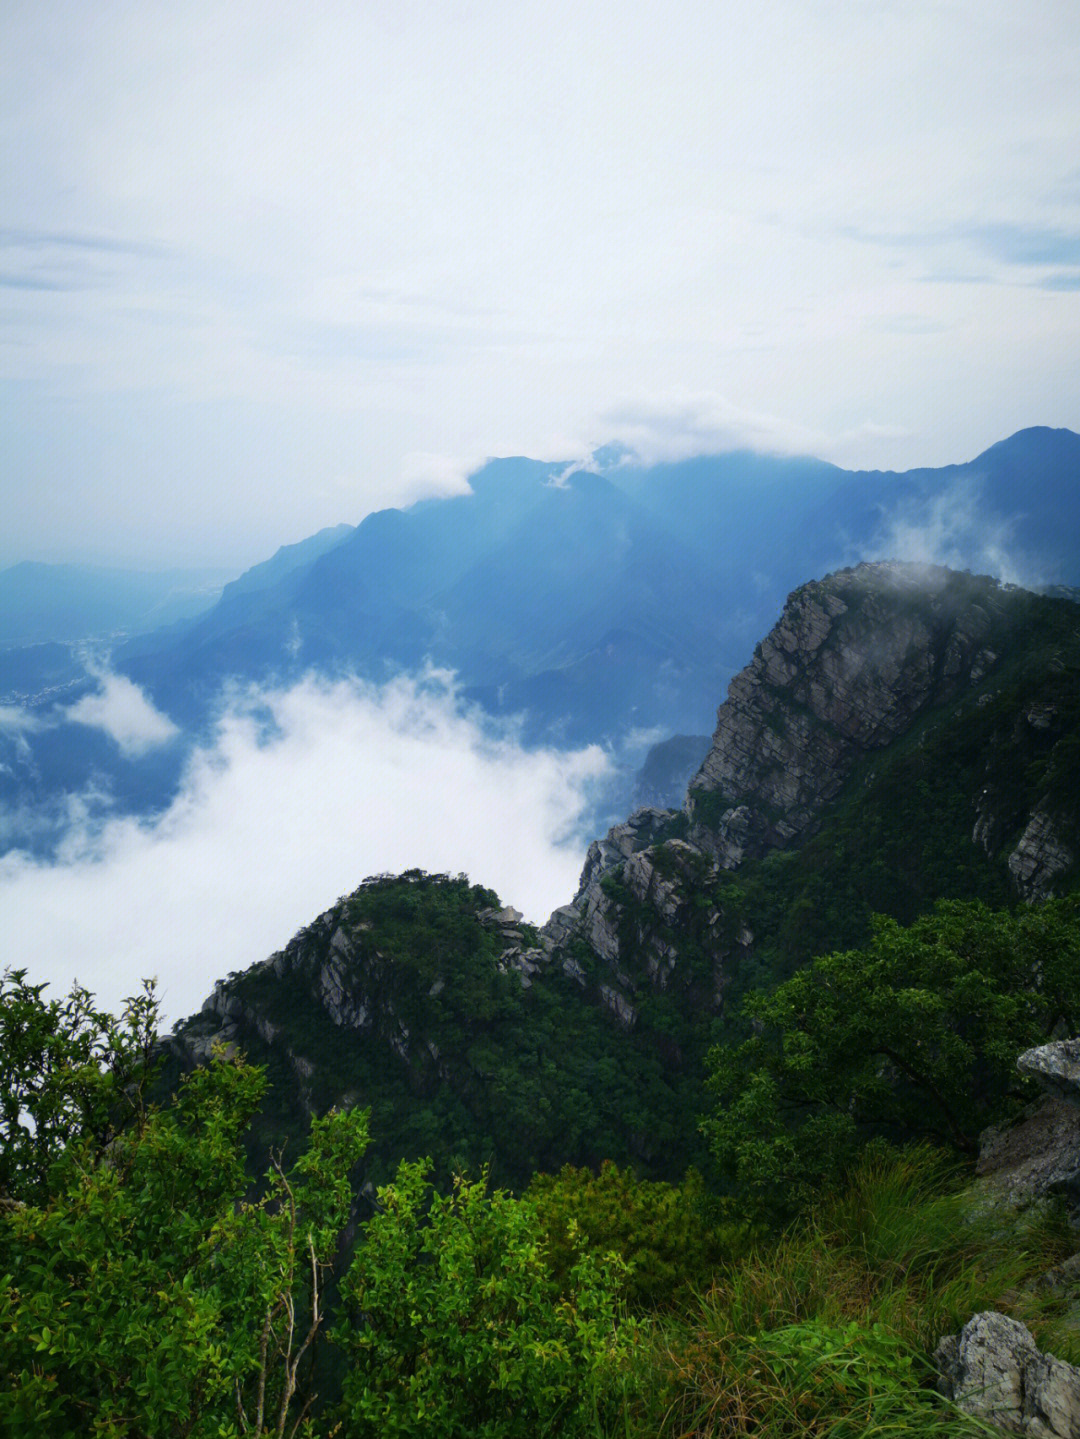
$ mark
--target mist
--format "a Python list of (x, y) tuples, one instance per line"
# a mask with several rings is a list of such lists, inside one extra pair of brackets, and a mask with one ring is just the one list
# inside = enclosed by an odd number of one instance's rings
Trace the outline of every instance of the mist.
[[(584, 854), (581, 820), (610, 763), (597, 746), (570, 752), (524, 749), (512, 724), (496, 724), (463, 704), (452, 674), (433, 672), (376, 687), (354, 679), (307, 678), (289, 689), (245, 689), (226, 697), (212, 740), (193, 752), (176, 799), (154, 820), (118, 816), (90, 825), (77, 801), (70, 804), (71, 824), (55, 863), (12, 852), (0, 859), (0, 912), (8, 942), (5, 963), (51, 985), (55, 997), (79, 981), (112, 1010), (146, 978), (156, 977), (166, 1024), (197, 1010), (217, 979), (268, 956), (366, 876), (412, 869), (469, 874), (538, 924), (574, 894)], [(152, 724), (137, 698), (124, 690), (122, 708), (130, 743), (133, 729), (144, 743)], [(120, 705), (114, 702), (79, 717), (115, 729)]]

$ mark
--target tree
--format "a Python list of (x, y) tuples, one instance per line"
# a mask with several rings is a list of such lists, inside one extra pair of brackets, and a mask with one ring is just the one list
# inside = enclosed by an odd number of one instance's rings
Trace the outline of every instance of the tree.
[(623, 1267), (618, 1260), (578, 1252), (562, 1294), (553, 1282), (534, 1206), (500, 1191), (488, 1193), (486, 1176), (474, 1182), (458, 1175), (446, 1197), (433, 1192), (428, 1182), (429, 1163), (401, 1164), (395, 1183), (378, 1190), (379, 1211), (368, 1223), (343, 1290), (351, 1315), (334, 1334), (349, 1356), (342, 1411), (346, 1433), (385, 1436), (445, 1436), (449, 1439), (527, 1439), (556, 1432), (567, 1437), (597, 1433), (601, 1418), (618, 1403), (615, 1388), (636, 1328), (631, 1321), (616, 1324), (616, 1298)]
[(90, 993), (77, 985), (65, 1000), (42, 998), (47, 985), (28, 985), (25, 970), (5, 971), (0, 977), (0, 1201), (34, 1202), (48, 1195), (50, 1169), (74, 1138), (100, 1152), (143, 1108), (146, 1085), (152, 1071), (158, 1012), (153, 983), (147, 983), (139, 995), (127, 999), (120, 1020), (95, 1007)]
[(744, 1235), (731, 1224), (717, 1228), (710, 1224), (703, 1180), (697, 1170), (689, 1169), (681, 1184), (642, 1180), (629, 1168), (621, 1168), (606, 1160), (597, 1172), (566, 1165), (556, 1174), (536, 1174), (525, 1194), (534, 1204), (556, 1278), (564, 1282), (579, 1257), (583, 1243), (592, 1252), (616, 1252), (628, 1268), (622, 1292), (629, 1306), (647, 1309), (669, 1304), (688, 1289), (701, 1286), (709, 1274), (744, 1241)]
[(1063, 1030), (1075, 1034), (1080, 1017), (1080, 906), (1071, 898), (1013, 912), (990, 910), (978, 903), (943, 902), (908, 928), (877, 916), (870, 947), (821, 957), (770, 993), (750, 995), (743, 1007), (756, 1032), (741, 1045), (709, 1052), (710, 1086), (718, 1102), (701, 1126), (714, 1153), (733, 1183), (754, 1203), (784, 1214), (798, 1206), (807, 1190), (835, 1176), (865, 1139), (876, 1133), (900, 1141), (922, 1137), (973, 1155), (980, 1129), (1016, 1109), (1028, 1091), (1015, 1069), (1017, 1054)]
[[(323, 1328), (323, 1289), (351, 1204), (350, 1172), (368, 1143), (366, 1112), (332, 1113), (313, 1122), (309, 1147), (288, 1172), (276, 1155), (260, 1198), (249, 1198), (241, 1141), (266, 1087), (262, 1071), (218, 1051), (212, 1064), (185, 1077), (174, 1103), (160, 1110), (145, 1104), (142, 1089), (101, 1067), (101, 1059), (157, 1023), (152, 994), (125, 1030), (93, 1008), (81, 990), (56, 1007), (18, 974), (9, 987), (5, 1031), (23, 1039), (10, 1064), (30, 1114), (46, 1118), (43, 1130), (18, 1134), (18, 1108), (4, 1110), (15, 1139), (8, 1192), (30, 1196), (4, 1205), (0, 1223), (0, 1431), (15, 1438), (92, 1433), (129, 1439), (181, 1436), (279, 1436), (297, 1431), (313, 1396), (302, 1393), (304, 1366)], [(127, 1100), (124, 1123), (112, 1115), (122, 1096)]]

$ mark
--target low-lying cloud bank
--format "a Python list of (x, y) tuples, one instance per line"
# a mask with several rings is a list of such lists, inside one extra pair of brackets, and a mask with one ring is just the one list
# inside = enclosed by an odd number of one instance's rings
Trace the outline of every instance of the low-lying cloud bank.
[(144, 977), (156, 976), (168, 1022), (196, 1010), (216, 979), (279, 950), (299, 928), (370, 874), (416, 868), (466, 873), (539, 922), (574, 893), (584, 850), (575, 828), (609, 762), (597, 747), (575, 752), (524, 750), (512, 731), (464, 708), (450, 675), (431, 674), (376, 687), (354, 680), (307, 679), (290, 689), (235, 693), (223, 711), (213, 743), (193, 753), (180, 793), (164, 814), (152, 821), (117, 817), (93, 829), (78, 822), (78, 806), (58, 863), (46, 864), (13, 852), (0, 860), (0, 906), (7, 943), (5, 962), (62, 993), (77, 979), (114, 1010)]

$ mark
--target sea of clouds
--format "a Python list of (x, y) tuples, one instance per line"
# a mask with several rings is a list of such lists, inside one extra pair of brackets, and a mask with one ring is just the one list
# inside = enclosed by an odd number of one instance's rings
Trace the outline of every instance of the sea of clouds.
[[(114, 1011), (145, 977), (157, 978), (166, 1023), (197, 1010), (216, 979), (268, 956), (368, 875), (414, 869), (467, 874), (539, 923), (575, 892), (585, 847), (579, 824), (611, 762), (597, 746), (571, 751), (524, 748), (511, 724), (497, 724), (463, 703), (451, 674), (431, 672), (375, 686), (353, 679), (308, 678), (289, 688), (234, 691), (225, 698), (212, 738), (191, 752), (179, 793), (164, 812), (150, 819), (120, 814), (90, 823), (88, 806), (71, 796), (67, 834), (55, 860), (44, 861), (15, 850), (0, 858), (0, 915), (7, 943), (4, 963), (50, 985), (57, 996), (77, 980)], [(173, 726), (131, 682), (100, 669), (98, 693), (67, 712), (66, 719), (102, 727), (128, 756), (173, 740)]]

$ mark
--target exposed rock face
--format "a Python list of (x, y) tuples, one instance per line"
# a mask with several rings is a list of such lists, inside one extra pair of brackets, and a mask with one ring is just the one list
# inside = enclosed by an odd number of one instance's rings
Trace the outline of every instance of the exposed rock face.
[(612, 827), (603, 839), (595, 840), (589, 845), (579, 884), (573, 904), (580, 904), (598, 881), (633, 855), (651, 845), (673, 817), (674, 811), (644, 807), (634, 812), (626, 821)]
[[(648, 954), (649, 975), (663, 977), (676, 965), (676, 948), (659, 933), (677, 931), (688, 902), (685, 880), (667, 871), (659, 878), (655, 856), (658, 844), (678, 853), (683, 871), (694, 868), (698, 881), (800, 840), (810, 833), (862, 758), (895, 742), (925, 713), (982, 683), (999, 659), (995, 646), (1018, 623), (1009, 589), (990, 579), (956, 574), (943, 568), (889, 562), (862, 565), (805, 585), (790, 596), (778, 624), (758, 647), (752, 663), (733, 680), (708, 753), (687, 794), (685, 812), (643, 808), (590, 846), (575, 899), (554, 913), (543, 931), (545, 945), (567, 963), (575, 939), (583, 940), (611, 971), (627, 971), (629, 950)], [(1034, 816), (1010, 866), (1021, 892), (1044, 894), (1051, 878), (1073, 864), (1073, 857), (1055, 836), (1049, 818)], [(1002, 842), (1000, 809), (990, 786), (978, 796), (974, 838), (988, 853)], [(1024, 721), (1034, 728), (1053, 726), (1052, 707), (1032, 703)], [(656, 928), (626, 922), (628, 906), (653, 910)]]
[(986, 1311), (972, 1317), (959, 1334), (943, 1337), (934, 1356), (940, 1375), (939, 1390), (962, 1410), (1008, 1433), (1036, 1439), (1076, 1439), (1080, 1434), (1080, 1370), (1039, 1351), (1027, 1327), (1004, 1315)]
[(745, 927), (732, 935), (720, 905), (708, 898), (719, 873), (715, 862), (699, 848), (681, 839), (661, 837), (675, 815), (670, 811), (642, 810), (590, 847), (574, 903), (554, 912), (541, 934), (550, 952), (561, 959), (564, 971), (584, 982), (584, 974), (571, 952), (575, 941), (583, 942), (604, 966), (605, 977), (599, 991), (601, 1001), (626, 1029), (636, 1022), (636, 996), (680, 984), (700, 983), (706, 967), (709, 978), (701, 999), (710, 1010), (720, 1011), (730, 962), (751, 945), (753, 937)]
[(985, 642), (994, 619), (1001, 619), (1003, 590), (992, 580), (977, 582), (941, 568), (888, 562), (861, 565), (804, 586), (790, 596), (779, 622), (757, 649), (752, 663), (731, 682), (728, 698), (720, 708), (712, 746), (687, 795), (693, 842), (713, 854), (723, 868), (736, 868), (744, 859), (790, 843), (808, 831), (862, 756), (895, 740), (929, 707), (982, 680), (998, 658)]
[(1010, 1208), (1020, 1208), (1051, 1193), (1063, 1194), (1075, 1209), (1080, 1208), (1080, 1037), (1043, 1045), (1023, 1052), (1016, 1063), (1021, 1073), (1035, 1079), (1046, 1093), (1016, 1123), (988, 1128), (981, 1137), (977, 1171), (990, 1195)]
[(1064, 1193), (1075, 1205), (1080, 1199), (1080, 1109), (1057, 1096), (1047, 1095), (1033, 1105), (1017, 1123), (987, 1129), (980, 1138), (980, 1151), (976, 1172), (982, 1178), (989, 1197), (1011, 1209), (1020, 1209), (1050, 1193)]
[[(1076, 857), (1072, 851), (1058, 836), (1052, 818), (1044, 811), (1038, 808), (1032, 815), (1017, 846), (1008, 859), (1008, 868), (1023, 898), (1036, 901), (1053, 897), (1055, 879), (1074, 865)], [(1048, 724), (1035, 727), (1047, 728)]]
[(1021, 1073), (1035, 1079), (1048, 1093), (1060, 1097), (1076, 1108), (1080, 1108), (1080, 1038), (1073, 1038), (1036, 1047), (1023, 1052), (1017, 1060), (1017, 1067)]

